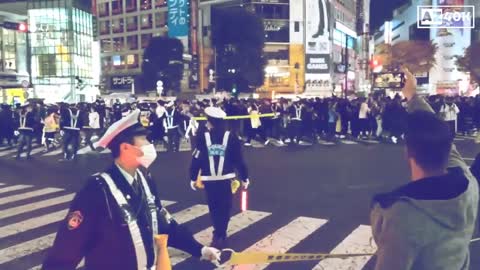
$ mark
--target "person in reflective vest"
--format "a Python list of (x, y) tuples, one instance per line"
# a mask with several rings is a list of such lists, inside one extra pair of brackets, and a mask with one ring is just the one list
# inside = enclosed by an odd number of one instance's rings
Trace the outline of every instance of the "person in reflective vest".
[(81, 111), (74, 104), (69, 108), (68, 106), (64, 106), (60, 113), (61, 113), (61, 119), (60, 123), (61, 133), (63, 137), (63, 144), (64, 160), (71, 160), (75, 159), (80, 143), (80, 130), (83, 125), (82, 120), (80, 116)]
[(34, 136), (34, 130), (35, 122), (32, 105), (30, 104), (25, 104), (22, 111), (19, 115), (19, 126), (17, 131), (15, 132), (18, 137), (19, 135), (17, 152), (16, 159), (19, 160), (25, 146), (27, 147), (27, 159), (31, 159), (32, 143)]
[(244, 189), (248, 188), (249, 183), (247, 167), (243, 159), (241, 145), (238, 137), (226, 130), (225, 112), (219, 108), (213, 107), (209, 107), (204, 110), (207, 117), (207, 125), (208, 131), (202, 133), (198, 133), (196, 147), (193, 152), (193, 156), (190, 171), (190, 185), (193, 190), (196, 190), (195, 182), (201, 170), (200, 178), (204, 185), (207, 197), (207, 200), (214, 229), (212, 243), (211, 245), (218, 248), (224, 248), (227, 244), (227, 229), (230, 218), (233, 198), (231, 188), (231, 181), (237, 177), (236, 172), (238, 170), (238, 179), (242, 180)]
[(60, 224), (53, 246), (43, 264), (42, 270), (75, 269), (80, 260), (85, 257), (85, 268), (89, 270), (119, 269), (126, 270), (147, 270), (155, 269), (156, 252), (155, 237), (160, 234), (168, 235), (168, 245), (213, 262), (218, 262), (221, 252), (214, 248), (204, 246), (194, 239), (192, 234), (185, 226), (178, 224), (163, 206), (158, 196), (157, 187), (148, 169), (156, 158), (156, 149), (147, 139), (148, 131), (137, 121), (140, 111), (136, 110), (111, 126), (100, 140), (94, 144), (95, 147), (110, 148), (114, 161), (106, 171), (90, 177), (83, 189), (77, 193), (70, 206), (68, 215)]
[(181, 122), (181, 114), (176, 110), (173, 100), (166, 105), (165, 117), (163, 121), (164, 128), (168, 139), (167, 150), (169, 152), (175, 152), (179, 151), (180, 145), (180, 137), (179, 126)]

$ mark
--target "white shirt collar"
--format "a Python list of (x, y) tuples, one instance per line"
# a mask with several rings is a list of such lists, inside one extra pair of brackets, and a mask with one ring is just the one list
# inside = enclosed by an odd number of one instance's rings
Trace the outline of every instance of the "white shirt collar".
[(115, 164), (121, 173), (130, 185), (132, 185), (135, 179), (138, 175), (138, 172), (135, 172), (135, 177), (134, 177), (124, 170), (122, 167), (115, 163)]

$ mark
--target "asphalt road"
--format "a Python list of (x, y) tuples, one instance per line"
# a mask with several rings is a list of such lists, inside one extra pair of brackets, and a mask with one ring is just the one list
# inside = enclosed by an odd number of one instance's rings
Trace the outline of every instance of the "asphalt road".
[[(402, 145), (360, 143), (351, 144), (274, 147), (275, 146), (245, 148), (244, 153), (250, 171), (251, 187), (249, 191), (248, 211), (239, 215), (239, 197), (235, 198), (235, 214), (238, 219), (230, 227), (234, 227), (230, 241), (232, 247), (238, 251), (246, 249), (260, 251), (345, 253), (364, 252), (374, 252), (375, 248), (369, 236), (368, 217), (371, 198), (375, 193), (387, 191), (408, 182), (409, 174)], [(15, 161), (11, 154), (3, 155), (0, 148), (0, 183), (4, 184), (0, 189), (0, 269), (32, 269), (41, 262), (56, 230), (62, 212), (55, 218), (51, 218), (50, 212), (58, 212), (68, 207), (68, 195), (80, 189), (90, 174), (101, 171), (113, 162), (108, 153), (101, 154), (87, 152), (79, 156), (77, 161), (59, 161), (61, 155), (46, 156), (42, 153), (37, 153), (32, 161)], [(151, 170), (160, 190), (160, 197), (164, 200), (175, 202), (167, 208), (188, 225), (198, 238), (207, 244), (209, 239), (208, 229), (210, 222), (205, 209), (205, 199), (202, 191), (192, 192), (189, 187), (188, 171), (191, 156), (188, 151), (177, 153), (160, 153)], [(371, 269), (375, 257), (363, 257), (345, 260), (325, 260), (321, 262), (304, 262), (249, 266), (234, 269)], [(175, 269), (214, 269), (210, 264), (172, 252)], [(455, 142), (469, 164), (480, 150), (480, 145), (474, 145), (472, 138), (460, 138)], [(480, 269), (480, 258), (473, 254), (480, 254), (480, 241), (471, 244), (472, 254), (472, 269)], [(62, 200), (42, 206), (47, 201), (66, 197)], [(41, 221), (37, 226), (28, 223), (34, 218)]]

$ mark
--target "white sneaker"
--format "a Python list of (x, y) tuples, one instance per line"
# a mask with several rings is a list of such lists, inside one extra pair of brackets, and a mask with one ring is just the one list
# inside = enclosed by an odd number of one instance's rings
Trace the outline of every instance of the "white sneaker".
[(251, 143), (246, 142), (245, 144), (244, 142), (244, 146), (252, 146)]
[(285, 143), (290, 143), (291, 141), (291, 140), (287, 138), (285, 141)]
[(392, 136), (392, 138), (391, 138), (393, 143), (396, 144), (398, 143), (398, 139), (394, 136)]

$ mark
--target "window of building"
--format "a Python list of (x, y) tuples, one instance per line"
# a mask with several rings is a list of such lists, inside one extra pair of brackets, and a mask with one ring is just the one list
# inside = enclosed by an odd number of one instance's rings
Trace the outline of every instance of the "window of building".
[(126, 21), (127, 27), (127, 31), (137, 31), (138, 29), (138, 20), (136, 16), (130, 16), (132, 17), (127, 17)]
[(98, 6), (98, 15), (101, 17), (109, 16), (109, 3), (107, 2), (105, 3), (99, 3)]
[(155, 24), (156, 28), (161, 28), (167, 25), (167, 12), (157, 12), (155, 15)]
[(126, 11), (129, 12), (133, 12), (137, 11), (137, 0), (126, 0)]
[(124, 19), (122, 18), (118, 18), (120, 19), (113, 19), (112, 22), (112, 29), (113, 33), (123, 33), (124, 31)]
[(124, 69), (125, 65), (125, 56), (121, 55), (113, 55), (112, 58), (112, 64), (114, 69)]
[(138, 50), (138, 35), (134, 35), (130, 36), (127, 36), (127, 45), (129, 50)]
[(296, 21), (294, 23), (294, 32), (298, 33), (300, 30), (300, 22)]
[(108, 20), (104, 21), (100, 21), (99, 23), (100, 33), (101, 35), (105, 35), (110, 34), (110, 21)]
[(262, 4), (256, 4), (254, 10), (255, 8), (255, 13), (259, 14), (262, 17), (266, 19), (283, 19), (288, 20), (289, 18), (289, 5), (282, 5)]
[(138, 68), (139, 66), (139, 59), (138, 54), (131, 54), (126, 56), (126, 63), (129, 68)]
[(117, 38), (113, 38), (113, 43), (114, 51), (123, 51), (124, 49), (125, 44), (124, 43), (124, 37), (119, 37)]
[(152, 7), (152, 0), (140, 0), (141, 6), (141, 10), (150, 10)]
[(115, 15), (122, 14), (123, 12), (123, 1), (121, 0), (114, 0), (111, 2), (112, 6), (112, 14)]
[(142, 48), (144, 48), (148, 47), (150, 41), (152, 37), (152, 34), (142, 34), (141, 37), (141, 42)]
[(103, 57), (101, 61), (102, 61), (102, 70), (105, 71), (110, 71), (112, 68), (112, 58), (110, 57)]
[(167, 1), (165, 0), (155, 0), (155, 7), (162, 7), (167, 6)]
[(141, 29), (151, 29), (152, 27), (152, 14), (143, 14), (145, 15), (141, 15)]
[(101, 47), (101, 51), (102, 53), (111, 52), (113, 51), (112, 40), (110, 39), (101, 39), (100, 42)]

